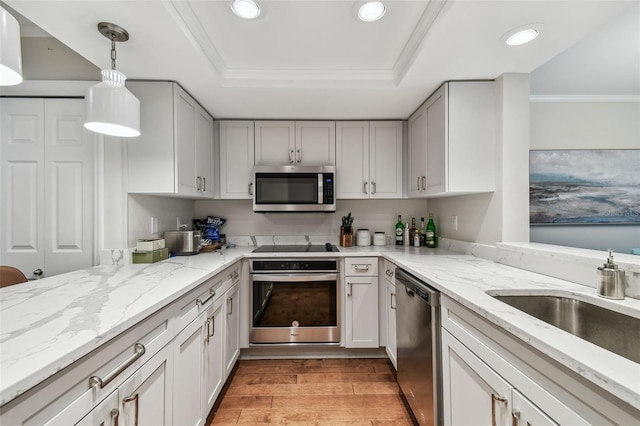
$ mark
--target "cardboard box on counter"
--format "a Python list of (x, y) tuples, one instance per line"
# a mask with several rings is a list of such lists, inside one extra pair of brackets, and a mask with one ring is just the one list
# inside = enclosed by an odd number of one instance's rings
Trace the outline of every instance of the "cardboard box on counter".
[(132, 263), (135, 264), (153, 263), (169, 258), (169, 252), (168, 248), (159, 248), (161, 249), (150, 251), (136, 251), (132, 253)]
[(165, 248), (165, 239), (159, 238), (154, 239), (138, 239), (136, 247), (138, 251), (152, 251), (160, 249)]

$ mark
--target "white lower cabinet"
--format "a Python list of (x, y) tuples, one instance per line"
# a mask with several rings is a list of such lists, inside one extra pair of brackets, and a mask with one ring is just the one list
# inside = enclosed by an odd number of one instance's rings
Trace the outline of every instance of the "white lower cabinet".
[(207, 334), (203, 350), (203, 372), (204, 382), (203, 384), (204, 412), (207, 413), (211, 410), (225, 382), (224, 353), (224, 299), (221, 297), (207, 309), (206, 314), (207, 320), (205, 330)]
[(378, 260), (374, 257), (366, 257), (364, 258), (346, 258), (345, 263), (345, 271), (343, 299), (345, 306), (345, 338), (344, 343), (347, 348), (379, 348), (378, 277)]
[(240, 351), (239, 338), (240, 312), (240, 299), (239, 295), (240, 287), (240, 282), (235, 282), (226, 293), (225, 298), (225, 336), (226, 336), (224, 361), (225, 363), (225, 379), (229, 376), (239, 356)]
[(121, 385), (118, 390), (119, 396), (120, 417), (119, 426), (158, 426), (178, 424), (172, 421), (172, 380), (174, 376), (172, 370), (172, 355), (171, 346), (167, 345), (156, 354)]
[(625, 403), (594, 388), (592, 384), (577, 374), (547, 357), (528, 345), (444, 295), (442, 295), (442, 327), (443, 413), (444, 425), (474, 425), (485, 424), (502, 426), (532, 425), (592, 425), (637, 424), (638, 412)]
[(204, 343), (206, 332), (205, 325), (207, 318), (206, 312), (202, 312), (196, 319), (177, 335), (173, 343), (174, 353), (174, 395), (173, 404), (175, 408), (173, 412), (173, 424), (195, 426), (204, 424), (205, 416), (203, 406), (204, 399), (202, 395), (203, 383), (203, 365)]
[(397, 369), (397, 350), (396, 327), (396, 288), (394, 284), (387, 280), (386, 279), (384, 284), (385, 296), (384, 304), (386, 313), (386, 352), (395, 369)]
[[(106, 398), (106, 399), (99, 404), (81, 420), (74, 425), (78, 426), (116, 426), (120, 425), (120, 415), (118, 393), (119, 392), (115, 391)], [(73, 424), (70, 418), (65, 423), (64, 419), (60, 424)]]

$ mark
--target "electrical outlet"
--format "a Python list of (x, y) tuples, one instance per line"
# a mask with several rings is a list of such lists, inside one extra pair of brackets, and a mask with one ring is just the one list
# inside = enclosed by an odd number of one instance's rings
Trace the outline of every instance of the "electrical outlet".
[(452, 226), (455, 231), (459, 230), (458, 229), (458, 216), (456, 215), (452, 215)]
[(151, 234), (157, 234), (158, 232), (158, 218), (156, 217), (151, 217)]

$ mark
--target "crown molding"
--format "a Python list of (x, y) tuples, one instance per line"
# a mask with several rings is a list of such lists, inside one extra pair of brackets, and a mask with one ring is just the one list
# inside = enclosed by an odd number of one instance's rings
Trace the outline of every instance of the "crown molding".
[(396, 87), (407, 73), (416, 58), (418, 49), (422, 44), (432, 26), (450, 0), (435, 0), (429, 2), (391, 69), (369, 69), (363, 70), (341, 69), (249, 69), (228, 67), (214, 43), (209, 37), (200, 19), (191, 6), (189, 1), (179, 0), (170, 0), (163, 3), (178, 26), (189, 40), (203, 55), (217, 74), (221, 77), (223, 86), (230, 87), (238, 85), (260, 87), (340, 87), (348, 83), (352, 83), (359, 87)]
[(640, 95), (530, 95), (529, 98), (530, 102), (543, 103), (555, 103), (553, 102), (562, 103), (636, 103), (640, 102)]

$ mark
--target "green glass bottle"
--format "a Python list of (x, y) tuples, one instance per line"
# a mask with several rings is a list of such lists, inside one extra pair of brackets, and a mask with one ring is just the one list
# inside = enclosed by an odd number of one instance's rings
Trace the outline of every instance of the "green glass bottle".
[(426, 246), (430, 248), (437, 248), (437, 243), (436, 226), (433, 219), (433, 214), (429, 212), (429, 219), (426, 228), (426, 233), (425, 237), (426, 241)]
[(401, 215), (398, 215), (398, 221), (395, 226), (395, 237), (396, 245), (400, 246), (404, 245), (404, 225), (402, 222)]

